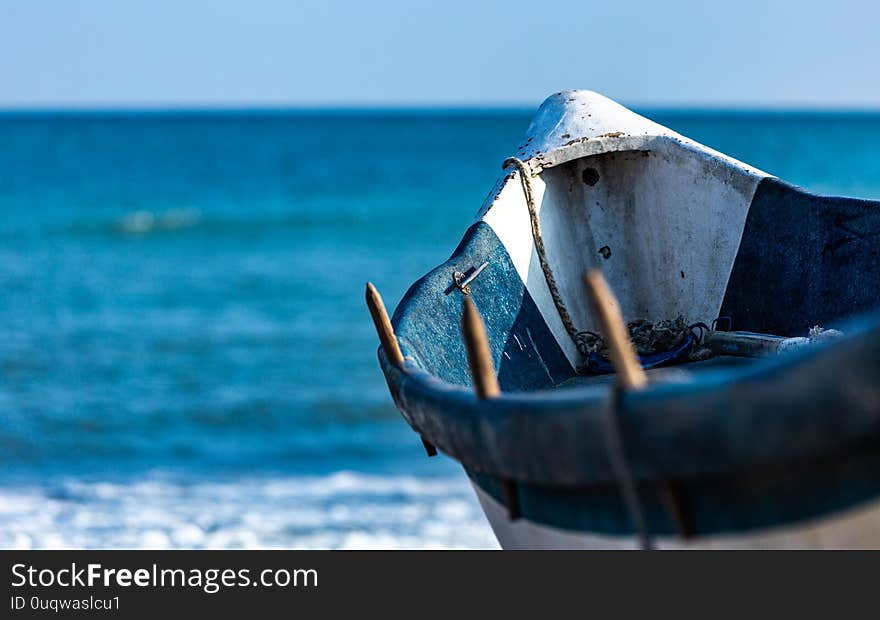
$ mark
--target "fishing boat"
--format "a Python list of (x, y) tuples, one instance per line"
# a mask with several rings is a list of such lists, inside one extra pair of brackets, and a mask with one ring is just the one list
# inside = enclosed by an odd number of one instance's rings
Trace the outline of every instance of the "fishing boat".
[(880, 202), (814, 195), (674, 132), (592, 91), (556, 92), (542, 104), (522, 141), (451, 257), (413, 284), (389, 319), (377, 290), (368, 284), (367, 299), (380, 339), (379, 360), (396, 406), (431, 454), (441, 451), (461, 463), (501, 546), (506, 549), (663, 548), (817, 548), (880, 547), (880, 315), (871, 313), (880, 305)]

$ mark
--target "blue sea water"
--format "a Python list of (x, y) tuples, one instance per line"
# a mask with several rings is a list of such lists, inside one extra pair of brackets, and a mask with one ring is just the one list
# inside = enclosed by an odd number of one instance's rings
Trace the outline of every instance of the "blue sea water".
[[(373, 280), (392, 309), (412, 281), (449, 256), (528, 125), (529, 112), (488, 110), (186, 113), (5, 113), (0, 120), (0, 547), (258, 547), (319, 548), (400, 547), (496, 547), (460, 468), (446, 458), (427, 459), (419, 442), (394, 409), (376, 361), (377, 340), (363, 301), (364, 283)], [(880, 114), (666, 111), (646, 114), (697, 140), (797, 184), (819, 192), (880, 198)]]

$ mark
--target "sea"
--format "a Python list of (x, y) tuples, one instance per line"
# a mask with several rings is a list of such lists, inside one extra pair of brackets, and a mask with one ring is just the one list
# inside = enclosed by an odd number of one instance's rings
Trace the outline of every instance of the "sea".
[[(345, 110), (0, 112), (0, 548), (497, 548), (461, 468), (445, 457), (427, 459), (420, 442), (394, 408), (376, 359), (377, 339), (364, 302), (364, 284), (373, 281), (392, 310), (412, 282), (449, 256), (528, 127), (531, 110)], [(675, 130), (793, 183), (821, 193), (880, 198), (880, 113), (860, 112), (642, 109), (643, 113)]]

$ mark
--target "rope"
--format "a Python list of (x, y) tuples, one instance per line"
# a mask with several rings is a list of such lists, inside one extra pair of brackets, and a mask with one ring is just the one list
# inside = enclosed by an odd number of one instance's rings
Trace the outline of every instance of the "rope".
[(515, 166), (519, 171), (530, 217), (533, 239), (543, 273), (551, 295), (559, 315), (566, 330), (572, 339), (576, 341), (578, 331), (573, 323), (560, 294), (551, 268), (547, 259), (542, 237), (538, 215), (531, 184), (531, 171), (524, 162), (517, 158), (511, 156), (502, 163), (502, 170), (511, 165)]
[[(574, 325), (557, 286), (553, 272), (548, 261), (543, 241), (538, 214), (531, 183), (532, 174), (526, 163), (516, 157), (509, 157), (502, 163), (502, 170), (512, 166), (518, 169), (528, 209), (534, 243), (541, 267), (551, 296), (564, 327), (574, 342), (577, 349), (585, 358), (589, 358), (591, 352), (599, 352), (602, 358), (608, 359), (608, 352), (602, 350), (605, 346), (603, 339), (596, 333), (588, 331), (579, 331)], [(696, 327), (700, 327), (700, 337), (695, 339), (696, 345), (700, 344), (705, 325), (701, 323), (688, 325), (682, 316), (674, 320), (669, 320), (652, 323), (644, 320), (631, 322), (628, 326), (631, 338), (639, 355), (657, 354), (671, 350), (674, 344), (679, 343)], [(688, 351), (694, 360), (705, 359), (707, 351), (703, 348), (695, 347), (693, 351)]]
[[(704, 323), (700, 322), (689, 324), (683, 316), (679, 316), (675, 319), (669, 320), (651, 321), (640, 319), (629, 322), (627, 328), (630, 340), (644, 367), (649, 367), (651, 359), (655, 365), (661, 359), (665, 362), (684, 359), (695, 361), (706, 359), (711, 352), (702, 345), (703, 338), (710, 328)], [(591, 331), (580, 331), (575, 340), (579, 352), (587, 359), (594, 357), (604, 360), (611, 358), (607, 343), (601, 335)], [(692, 344), (686, 351), (678, 351), (687, 341), (689, 336)], [(678, 357), (663, 357), (674, 352), (678, 353)]]
[[(624, 450), (619, 424), (620, 394), (615, 390), (608, 404), (605, 444), (612, 467), (615, 473), (626, 511), (634, 526), (642, 549), (653, 549), (653, 540), (648, 527), (644, 509)], [(538, 215), (531, 184), (531, 172), (524, 162), (511, 156), (502, 163), (502, 170), (513, 164), (519, 171), (530, 218), (534, 244), (549, 291), (565, 328), (577, 346), (579, 333), (572, 321), (560, 294), (551, 268), (548, 262), (542, 238)]]

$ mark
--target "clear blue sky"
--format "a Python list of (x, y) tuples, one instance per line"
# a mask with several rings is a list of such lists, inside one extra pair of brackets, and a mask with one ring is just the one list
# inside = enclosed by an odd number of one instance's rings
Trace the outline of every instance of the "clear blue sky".
[(671, 105), (880, 107), (880, 3), (849, 0), (816, 2), (612, 0), (402, 1), (275, 0), (267, 1), (177, 0), (0, 0), (0, 107), (182, 106), (447, 105), (534, 105), (549, 93), (566, 88), (591, 88), (631, 104)]

